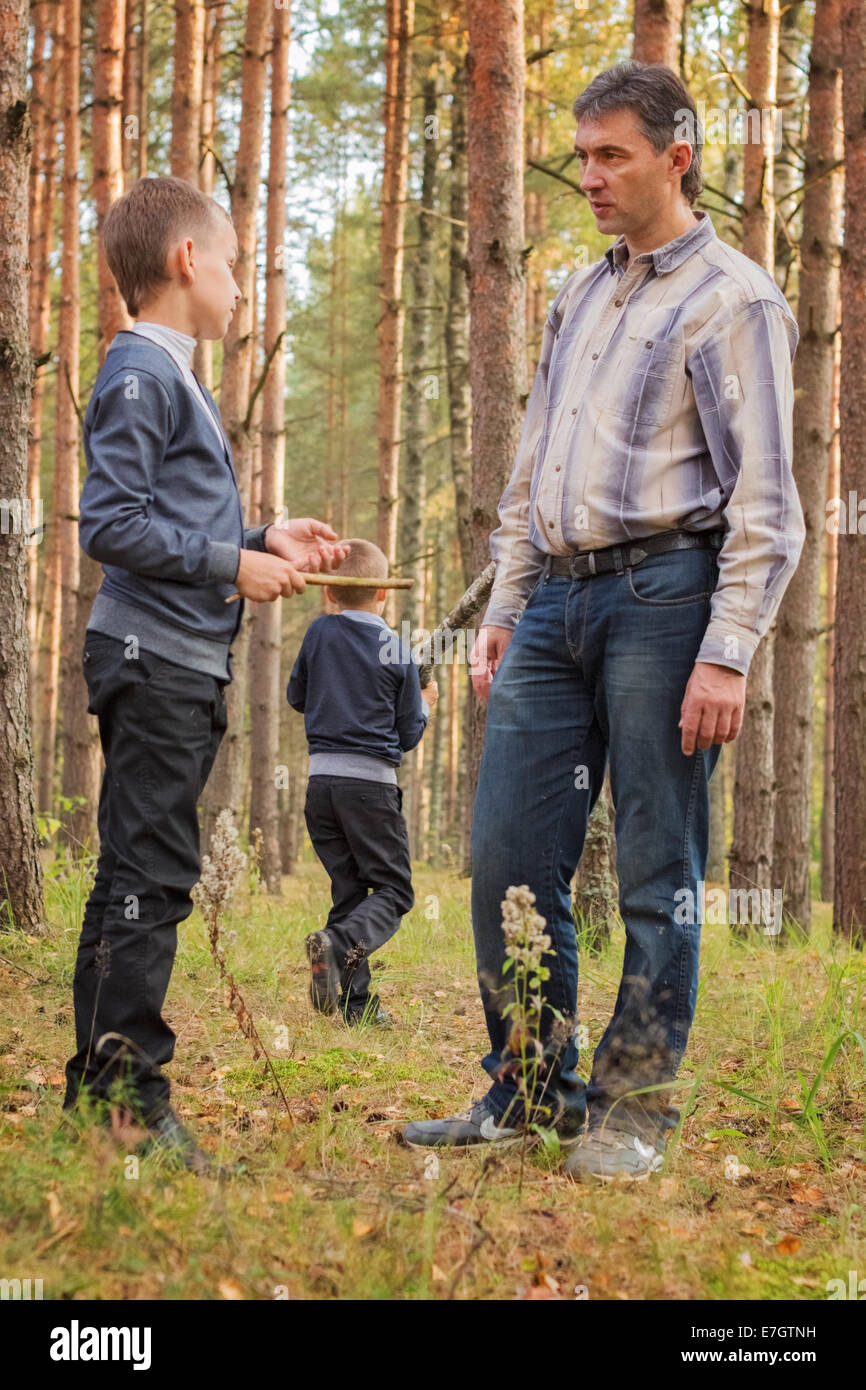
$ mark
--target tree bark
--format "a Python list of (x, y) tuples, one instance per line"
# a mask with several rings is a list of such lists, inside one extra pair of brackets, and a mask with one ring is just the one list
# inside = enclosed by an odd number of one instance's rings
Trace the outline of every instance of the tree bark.
[(455, 62), (451, 116), (449, 290), (445, 333), (447, 365), (451, 464), (455, 496), (455, 516), (464, 583), (467, 587), (475, 576), (470, 514), (471, 464), (471, 399), (469, 361), (468, 206), (467, 136), (466, 130), (467, 76), (465, 59), (459, 55)]
[[(772, 878), (774, 786), (773, 731), (772, 629), (760, 642), (753, 657), (748, 678), (744, 718), (736, 744), (733, 839), (730, 855), (730, 885), (735, 888), (771, 889)], [(746, 144), (744, 154), (743, 251), (772, 275), (774, 248), (773, 149), (772, 122), (761, 120), (761, 139)], [(748, 0), (748, 49), (746, 83), (753, 107), (762, 111), (775, 106), (778, 52), (779, 0)]]
[[(471, 519), (474, 574), (481, 572), (489, 561), (489, 535), (498, 524), (497, 506), (517, 452), (526, 402), (525, 319), (525, 265), (523, 211), (524, 134), (523, 125), (525, 70), (522, 0), (468, 0), (469, 46), (467, 65), (469, 80), (468, 133), (470, 320), (470, 378), (472, 397), (472, 460)], [(466, 763), (466, 818), (469, 825), (483, 742), (484, 706), (472, 692)]]
[[(392, 564), (396, 558), (399, 448), (402, 389), (402, 342), (405, 311), (402, 296), (405, 212), (408, 175), (408, 144), (411, 90), (410, 42), (414, 21), (414, 0), (386, 0), (387, 29), (384, 116), (385, 139), (381, 207), (380, 276), (380, 315), (378, 327), (379, 380), (377, 427), (379, 464), (379, 490), (377, 520), (377, 542)], [(386, 606), (386, 614), (393, 615), (393, 595)]]
[(662, 63), (678, 72), (680, 67), (679, 57), (684, 7), (683, 0), (634, 0), (634, 37), (633, 56), (636, 60), (646, 63)]
[(842, 171), (826, 172), (841, 156), (840, 124), (841, 106), (840, 0), (817, 0), (809, 85), (809, 127), (806, 148), (798, 314), (800, 337), (794, 368), (794, 473), (806, 521), (806, 539), (799, 565), (784, 595), (776, 621), (774, 664), (775, 727), (774, 732), (776, 794), (773, 863), (774, 883), (783, 890), (784, 918), (808, 932), (811, 921), (810, 869), (811, 865), (812, 754), (821, 575), (825, 538), (827, 467), (830, 450), (842, 204)]
[[(270, 9), (265, 0), (253, 0), (247, 7), (242, 68), (239, 140), (231, 199), (231, 215), (238, 242), (238, 258), (233, 272), (242, 295), (224, 340), (221, 384), (220, 411), (231, 446), (245, 516), (250, 506), (253, 445), (253, 429), (249, 417), (251, 372), (255, 359), (254, 319), (256, 224), (259, 196), (259, 173), (262, 151), (267, 49), (270, 41)], [(204, 844), (208, 846), (219, 811), (230, 808), (237, 822), (240, 818), (245, 747), (245, 716), (248, 682), (249, 621), (247, 614), (234, 643), (234, 680), (227, 690), (227, 729), (202, 799)]]
[[(0, 495), (7, 506), (23, 508), (27, 491), (28, 432), (33, 370), (28, 323), (28, 197), (30, 121), (26, 102), (28, 7), (24, 0), (0, 0), (0, 118), (4, 135), (0, 144), (0, 412), (4, 424), (0, 443)], [(4, 812), (0, 818), (0, 925), (40, 933), (42, 913), (42, 879), (37, 847), (29, 702), (29, 667), (27, 613), (27, 545), (23, 524), (8, 526), (8, 515), (0, 539), (0, 695), (0, 798)]]
[[(286, 327), (286, 293), (284, 268), (286, 215), (286, 146), (288, 138), (290, 13), (287, 6), (272, 11), (270, 144), (266, 220), (266, 246), (264, 343), (265, 359), (274, 353), (262, 394), (262, 442), (260, 508), (261, 524), (276, 519), (284, 498), (285, 446), (284, 393), (285, 385), (285, 354), (281, 343)], [(261, 829), (262, 837), (260, 872), (269, 892), (281, 892), (281, 859), (276, 771), (279, 760), (279, 734), (282, 699), (281, 662), (281, 602), (256, 605), (251, 642), (251, 788), (250, 831)]]
[(170, 165), (172, 175), (199, 185), (199, 152), (206, 11), (203, 0), (174, 0), (175, 21), (171, 107), (171, 132)]
[[(866, 593), (864, 589), (861, 535), (842, 532), (838, 538), (838, 564), (835, 621), (835, 882), (833, 929), (857, 946), (866, 944), (866, 657)], [(842, 349), (840, 395), (841, 447), (840, 495), (845, 499), (866, 497), (866, 119), (866, 17), (861, 0), (843, 0), (841, 17), (846, 194), (845, 233), (841, 277), (842, 313)]]

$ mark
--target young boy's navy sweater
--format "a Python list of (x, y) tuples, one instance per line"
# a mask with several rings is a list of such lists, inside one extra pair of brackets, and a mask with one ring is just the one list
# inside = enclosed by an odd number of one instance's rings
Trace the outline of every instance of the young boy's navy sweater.
[(382, 619), (371, 613), (371, 621), (358, 621), (343, 614), (324, 614), (308, 627), (286, 690), (289, 704), (305, 716), (305, 730), (311, 755), (324, 752), (354, 753), (374, 757), (395, 765), (401, 764), (403, 753), (418, 745), (426, 726), (418, 669), (408, 649)]
[[(229, 679), (228, 651), (240, 625), (244, 603), (225, 604), (233, 590), (242, 548), (264, 550), (264, 527), (246, 530), (228, 440), (208, 422), (168, 350), (129, 330), (116, 334), (99, 372), (84, 419), (83, 437), (88, 469), (80, 500), (79, 538), (85, 552), (103, 565), (105, 576), (87, 627), (122, 640), (135, 634), (141, 647), (177, 664), (223, 679)], [(218, 420), (214, 397), (204, 391)]]

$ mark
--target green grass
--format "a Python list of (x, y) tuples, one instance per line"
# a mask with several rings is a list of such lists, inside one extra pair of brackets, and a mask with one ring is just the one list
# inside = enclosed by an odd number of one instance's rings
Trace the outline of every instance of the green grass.
[[(71, 982), (86, 874), (49, 875), (45, 937), (0, 932), (0, 1276), (42, 1278), (45, 1298), (221, 1298), (506, 1299), (529, 1295), (568, 1298), (583, 1284), (592, 1299), (825, 1299), (827, 1279), (866, 1274), (866, 1149), (864, 1145), (864, 960), (830, 937), (828, 909), (819, 904), (811, 941), (774, 950), (765, 939), (732, 940), (723, 925), (704, 928), (698, 1014), (676, 1091), (683, 1116), (660, 1176), (636, 1187), (584, 1188), (561, 1176), (557, 1151), (531, 1150), (518, 1197), (519, 1154), (440, 1154), (437, 1174), (424, 1153), (401, 1146), (398, 1130), (412, 1117), (449, 1113), (486, 1089), (480, 1066), (486, 1039), (474, 977), (467, 879), (416, 866), (416, 907), (375, 965), (374, 980), (396, 1027), (354, 1029), (311, 1013), (302, 939), (328, 911), (327, 879), (317, 864), (303, 863), (279, 900), (245, 888), (223, 930), (227, 960), (276, 1067), (289, 1112), (227, 1010), (198, 912), (183, 926), (166, 1012), (178, 1036), (171, 1074), (175, 1104), (210, 1151), (247, 1160), (248, 1173), (224, 1184), (180, 1174), (151, 1159), (130, 1166), (127, 1149), (80, 1116), (62, 1117), (62, 1070), (72, 1042)], [(601, 954), (582, 958), (580, 1017), (590, 1030), (583, 1075), (613, 1007), (624, 943), (619, 927)]]

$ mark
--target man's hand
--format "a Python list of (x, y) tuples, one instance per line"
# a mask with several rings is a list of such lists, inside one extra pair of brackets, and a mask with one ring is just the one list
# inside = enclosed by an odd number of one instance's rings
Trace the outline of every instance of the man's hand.
[(429, 711), (431, 715), (438, 702), (439, 697), (438, 686), (436, 681), (431, 680), (426, 686), (422, 688), (422, 698), (427, 703)]
[(485, 625), (480, 628), (470, 654), (470, 672), (473, 686), (478, 697), (485, 702), (488, 698), (490, 685), (513, 635), (513, 629), (492, 625)]
[(682, 704), (679, 726), (682, 730), (682, 751), (685, 756), (693, 755), (696, 746), (703, 750), (715, 744), (734, 741), (739, 731), (743, 715), (746, 693), (746, 676), (730, 668), (711, 663), (697, 662), (688, 681)]
[(277, 556), (258, 551), (241, 548), (239, 569), (235, 581), (236, 588), (241, 597), (257, 602), (270, 602), (282, 596), (288, 597), (295, 593), (303, 593), (306, 587), (305, 579), (291, 564)]
[(350, 546), (339, 542), (336, 532), (327, 524), (313, 518), (306, 517), (293, 519), (281, 525), (271, 524), (265, 534), (265, 545), (269, 553), (288, 561), (297, 570), (313, 573), (330, 572), (338, 568), (349, 552)]

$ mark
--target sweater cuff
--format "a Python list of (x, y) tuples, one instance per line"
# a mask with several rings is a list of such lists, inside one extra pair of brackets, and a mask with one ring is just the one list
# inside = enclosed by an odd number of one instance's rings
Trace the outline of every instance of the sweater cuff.
[(206, 582), (234, 582), (238, 573), (240, 561), (240, 548), (232, 543), (211, 541), (208, 545), (208, 567), (206, 577)]
[(248, 529), (244, 531), (244, 548), (264, 552), (268, 551), (265, 541), (265, 534), (268, 529), (273, 523), (269, 522), (262, 526)]

